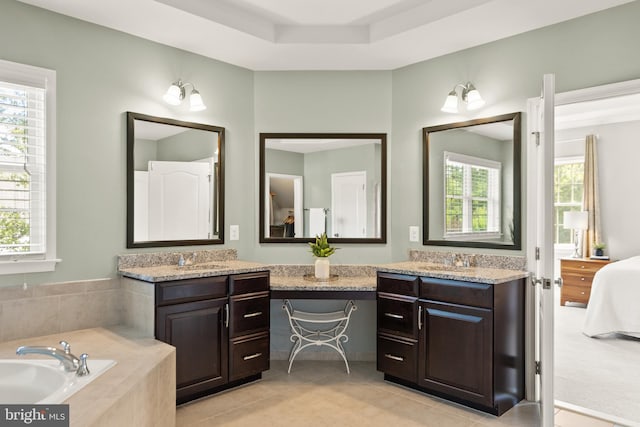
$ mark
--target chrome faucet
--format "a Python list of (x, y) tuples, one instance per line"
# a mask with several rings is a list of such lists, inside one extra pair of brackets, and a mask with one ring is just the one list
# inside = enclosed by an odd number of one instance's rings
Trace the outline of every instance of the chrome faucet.
[(36, 354), (50, 356), (61, 362), (66, 372), (75, 372), (77, 376), (82, 376), (90, 374), (87, 363), (88, 354), (84, 353), (78, 358), (70, 352), (70, 345), (65, 341), (60, 341), (62, 349), (54, 347), (44, 346), (21, 346), (16, 350), (16, 354), (19, 355)]

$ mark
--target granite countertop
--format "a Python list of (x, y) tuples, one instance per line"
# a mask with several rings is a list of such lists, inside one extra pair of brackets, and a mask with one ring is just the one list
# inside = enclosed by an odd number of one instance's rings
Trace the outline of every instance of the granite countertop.
[(268, 266), (265, 264), (235, 260), (215, 260), (207, 262), (187, 265), (180, 267), (177, 265), (154, 265), (146, 267), (128, 267), (119, 269), (119, 273), (123, 276), (149, 282), (159, 282), (225, 275), (255, 272), (268, 270)]
[(272, 275), (270, 279), (270, 286), (271, 290), (282, 291), (376, 291), (376, 276), (338, 276), (331, 280), (327, 281), (319, 281), (307, 279), (303, 276), (276, 276)]
[(377, 267), (378, 271), (383, 272), (432, 277), (436, 278), (457, 280), (490, 284), (496, 284), (527, 277), (527, 271), (497, 268), (481, 267), (470, 267), (448, 266), (442, 264), (419, 261), (409, 261), (407, 262), (402, 262), (378, 265)]

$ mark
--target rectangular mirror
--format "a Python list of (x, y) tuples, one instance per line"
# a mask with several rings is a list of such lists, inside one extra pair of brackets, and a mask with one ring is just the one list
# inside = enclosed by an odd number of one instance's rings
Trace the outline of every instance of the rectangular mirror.
[(224, 201), (224, 128), (215, 126), (127, 112), (127, 248), (216, 244), (224, 243), (223, 233)]
[(386, 243), (386, 134), (278, 133), (260, 133), (260, 220), (259, 229), (260, 243), (307, 242), (325, 231), (332, 242), (355, 243)]
[(424, 156), (423, 244), (430, 245), (489, 248), (520, 250), (521, 246), (520, 188), (521, 176), (521, 112), (492, 117), (423, 128)]

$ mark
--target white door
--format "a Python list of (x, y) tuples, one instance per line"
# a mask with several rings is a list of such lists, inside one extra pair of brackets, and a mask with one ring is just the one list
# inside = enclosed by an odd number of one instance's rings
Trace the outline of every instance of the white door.
[(355, 171), (357, 172), (337, 173), (331, 175), (331, 194), (332, 198), (331, 219), (331, 228), (330, 237), (351, 238), (359, 238), (366, 237), (367, 218), (366, 199), (366, 171)]
[(537, 396), (540, 402), (542, 427), (554, 427), (553, 362), (554, 327), (553, 244), (553, 210), (554, 172), (554, 139), (555, 75), (549, 74), (543, 78), (543, 94), (530, 111), (533, 115), (532, 119), (533, 127), (528, 154), (530, 158), (529, 165), (533, 166), (528, 177), (529, 184), (528, 188), (529, 247), (528, 251), (534, 262), (529, 264), (529, 268), (533, 275), (532, 279), (535, 284), (535, 303), (536, 359), (539, 363), (538, 388)]
[(149, 176), (147, 171), (134, 171), (134, 242), (148, 241), (148, 223), (149, 217), (148, 206)]
[(174, 240), (205, 239), (209, 238), (209, 218), (211, 205), (209, 195), (209, 163), (190, 162), (153, 161), (149, 163), (149, 240)]

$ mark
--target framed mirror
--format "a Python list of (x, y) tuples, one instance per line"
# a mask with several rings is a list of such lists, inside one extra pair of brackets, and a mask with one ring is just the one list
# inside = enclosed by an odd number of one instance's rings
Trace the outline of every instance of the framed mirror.
[(423, 128), (424, 159), (423, 196), (423, 245), (431, 245), (521, 250), (521, 112), (479, 119)]
[(325, 231), (331, 242), (354, 243), (386, 243), (386, 134), (380, 133), (260, 133), (260, 191), (259, 242), (264, 243), (308, 242)]
[(225, 129), (221, 127), (127, 112), (127, 248), (219, 244), (224, 243), (224, 137)]

